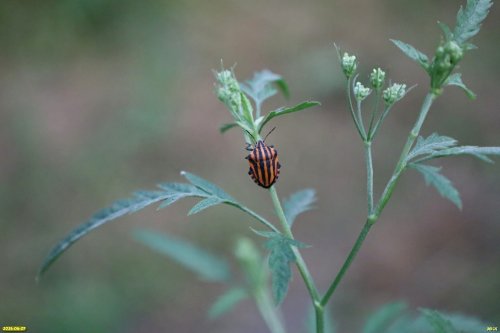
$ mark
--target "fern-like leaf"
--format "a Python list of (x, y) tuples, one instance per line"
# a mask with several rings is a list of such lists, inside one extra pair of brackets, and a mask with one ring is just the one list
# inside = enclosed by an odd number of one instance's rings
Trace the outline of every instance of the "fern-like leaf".
[(428, 71), (429, 67), (429, 60), (427, 56), (423, 53), (412, 46), (411, 45), (398, 40), (391, 39), (391, 43), (392, 42), (406, 55), (411, 59), (417, 62), (427, 71)]
[(295, 193), (285, 200), (284, 205), (284, 211), (286, 219), (291, 228), (295, 220), (298, 215), (314, 208), (313, 205), (317, 200), (315, 191), (312, 189), (306, 189)]
[(462, 44), (476, 35), (479, 31), (482, 23), (488, 14), (489, 10), (493, 3), (491, 0), (468, 0), (465, 8), (461, 7), (457, 14), (457, 21), (456, 26), (453, 32), (454, 40), (460, 44)]
[(176, 194), (171, 191), (141, 191), (134, 193), (134, 197), (117, 201), (107, 208), (103, 209), (95, 214), (86, 222), (82, 224), (69, 233), (66, 237), (53, 247), (44, 260), (37, 274), (37, 279), (58, 259), (60, 255), (66, 251), (73, 244), (91, 231), (99, 227), (108, 222), (118, 218), (127, 214), (133, 213), (150, 205), (161, 201), (166, 200)]
[(446, 81), (445, 80), (445, 85), (452, 85), (457, 86), (463, 90), (470, 99), (474, 99), (477, 97), (475, 93), (466, 86), (463, 82), (461, 78), (461, 73), (455, 73), (451, 75), (450, 75)]
[(192, 208), (189, 214), (194, 214), (214, 205), (222, 203), (226, 203), (248, 212), (249, 210), (245, 208), (232, 197), (223, 190), (214, 184), (196, 175), (186, 172), (181, 173), (192, 184), (182, 183), (163, 183), (158, 185), (160, 191), (139, 191), (134, 193), (132, 198), (119, 200), (115, 202), (110, 206), (94, 214), (90, 219), (73, 230), (50, 250), (42, 263), (37, 275), (37, 279), (71, 246), (77, 241), (90, 232), (106, 223), (128, 214), (136, 212), (148, 206), (156, 203), (160, 203), (158, 209), (166, 207), (185, 197), (206, 198)]
[(410, 152), (407, 157), (407, 162), (414, 158), (418, 156), (430, 154), (440, 150), (455, 146), (457, 141), (450, 137), (438, 135), (436, 132), (425, 138), (419, 136), (416, 143), (414, 147)]
[(265, 246), (270, 252), (268, 262), (272, 278), (272, 287), (273, 295), (276, 305), (279, 305), (283, 300), (287, 294), (288, 288), (292, 275), (290, 266), (296, 259), (296, 257), (292, 247), (307, 247), (307, 245), (276, 232), (263, 232), (254, 230), (255, 232), (264, 237), (268, 238), (268, 240), (265, 244)]
[(460, 209), (462, 208), (462, 204), (459, 193), (452, 184), (450, 180), (441, 174), (440, 173), (441, 168), (422, 164), (413, 163), (409, 166), (420, 172), (424, 177), (426, 184), (434, 186), (439, 193), (444, 197), (451, 201)]

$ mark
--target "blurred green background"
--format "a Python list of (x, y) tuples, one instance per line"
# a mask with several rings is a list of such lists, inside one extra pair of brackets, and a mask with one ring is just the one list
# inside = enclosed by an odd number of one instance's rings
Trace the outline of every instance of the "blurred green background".
[[(250, 77), (254, 71), (266, 68), (282, 75), (288, 81), (293, 99), (274, 98), (265, 108), (311, 99), (323, 102), (319, 109), (284, 117), (273, 123), (279, 127), (267, 140), (278, 148), (283, 168), (277, 188), (282, 197), (308, 186), (318, 190), (318, 209), (301, 217), (294, 226), (297, 239), (314, 246), (303, 252), (320, 289), (324, 291), (340, 266), (364, 221), (365, 209), (362, 147), (345, 107), (343, 80), (332, 42), (358, 55), (363, 81), (373, 66), (382, 66), (393, 80), (419, 85), (392, 112), (375, 144), (375, 184), (378, 195), (389, 176), (428, 85), (424, 72), (391, 44), (389, 38), (401, 39), (430, 54), (439, 40), (438, 19), (451, 25), (461, 1), (234, 1), (30, 0), (2, 0), (0, 10), (0, 325), (25, 325), (32, 332), (265, 332), (265, 327), (251, 301), (240, 304), (231, 315), (209, 322), (205, 311), (225, 287), (206, 284), (181, 267), (130, 239), (130, 231), (139, 226), (175, 234), (230, 259), (237, 236), (253, 236), (247, 226), (256, 224), (237, 211), (220, 206), (188, 219), (185, 215), (193, 201), (180, 202), (158, 213), (152, 208), (109, 224), (76, 244), (51, 269), (37, 286), (34, 281), (36, 270), (51, 246), (95, 211), (138, 188), (151, 188), (159, 181), (182, 181), (178, 171), (185, 169), (213, 181), (268, 218), (274, 218), (268, 194), (253, 184), (246, 173), (247, 167), (241, 134), (234, 130), (222, 136), (217, 127), (231, 118), (213, 94), (213, 69), (236, 64), (235, 70), (240, 81)], [(500, 164), (487, 165), (467, 157), (439, 161), (462, 195), (464, 207), (462, 212), (425, 185), (419, 174), (408, 172), (333, 299), (332, 313), (341, 332), (357, 332), (364, 318), (376, 307), (391, 300), (406, 300), (413, 307), (426, 307), (469, 314), (500, 325), (500, 220)], [(463, 144), (500, 145), (499, 70), (500, 8), (495, 5), (475, 43), (481, 49), (468, 53), (461, 64), (464, 80), (480, 97), (470, 102), (462, 92), (451, 87), (436, 104), (422, 133), (427, 135), (435, 131), (457, 138)], [(306, 291), (297, 273), (282, 307), (290, 333), (302, 332), (309, 301)]]

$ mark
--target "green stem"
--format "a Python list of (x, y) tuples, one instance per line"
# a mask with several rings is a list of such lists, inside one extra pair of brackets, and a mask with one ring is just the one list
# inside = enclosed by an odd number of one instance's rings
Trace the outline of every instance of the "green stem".
[(367, 192), (368, 212), (368, 216), (372, 215), (374, 202), (373, 195), (373, 165), (372, 154), (371, 143), (370, 141), (366, 141), (364, 142), (365, 150), (365, 157), (367, 173)]
[(325, 294), (321, 301), (321, 305), (325, 307), (331, 297), (356, 256), (362, 245), (371, 227), (375, 221), (368, 218), (356, 241), (347, 258), (346, 259), (339, 272)]
[(399, 178), (406, 167), (407, 161), (407, 157), (421, 129), (427, 115), (433, 102), (438, 96), (431, 92), (426, 96), (421, 108), (418, 118), (411, 131), (403, 148), (398, 162), (394, 171), (383, 192), (381, 197), (376, 206), (368, 217), (364, 226), (343, 265), (322, 299), (320, 304), (324, 307), (326, 305), (344, 276), (360, 249), (371, 227), (378, 219), (381, 213), (393, 194), (393, 192)]
[(375, 105), (373, 109), (372, 110), (371, 117), (369, 125), (368, 134), (368, 138), (369, 140), (372, 136), (373, 125), (374, 123), (375, 117), (378, 113), (379, 106), (380, 102), (379, 103), (380, 95), (380, 89), (376, 89), (375, 101)]
[(265, 322), (269, 329), (271, 333), (285, 333), (286, 331), (283, 325), (282, 320), (280, 314), (277, 309), (274, 305), (268, 291), (262, 288), (259, 288), (254, 295), (258, 309)]
[[(323, 317), (323, 307), (320, 302), (320, 296), (314, 283), (314, 281), (300, 252), (296, 247), (291, 247), (296, 257), (296, 264), (302, 278), (310, 295), (313, 305), (315, 309), (317, 329), (317, 333), (323, 333), (324, 322)], [(273, 185), (269, 190), (273, 203), (276, 212), (280, 221), (282, 229), (285, 235), (291, 239), (295, 239), (287, 221), (275, 187)]]
[(362, 134), (362, 138), (366, 139), (367, 138), (365, 129), (362, 115), (361, 110), (361, 101), (357, 101), (357, 115), (358, 119), (361, 129)]
[(271, 223), (264, 218), (248, 208), (242, 205), (236, 203), (230, 202), (227, 204), (232, 205), (236, 207), (250, 215), (273, 231), (277, 232), (281, 232)]
[(352, 117), (355, 124), (357, 130), (360, 136), (364, 141), (365, 137), (362, 130), (360, 126), (360, 124), (355, 114), (352, 102), (351, 93), (351, 78), (348, 78), (347, 85), (347, 90), (348, 102), (349, 102), (348, 106)]
[(405, 169), (407, 165), (407, 157), (415, 141), (419, 134), (428, 113), (433, 102), (438, 96), (430, 92), (426, 96), (421, 108), (418, 119), (411, 130), (394, 171), (384, 190), (380, 199), (374, 210), (373, 215), (378, 218), (391, 197), (395, 187), (402, 173)]
[(377, 120), (373, 129), (371, 132), (371, 133), (368, 138), (368, 140), (372, 141), (379, 129), (379, 128), (387, 116), (391, 108), (391, 106), (388, 106), (386, 105), (383, 112)]

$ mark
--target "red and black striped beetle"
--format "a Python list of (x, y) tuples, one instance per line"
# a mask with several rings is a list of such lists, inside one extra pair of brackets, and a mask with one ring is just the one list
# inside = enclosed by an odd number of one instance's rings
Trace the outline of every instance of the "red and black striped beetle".
[[(250, 167), (248, 173), (257, 185), (267, 189), (271, 187), (277, 180), (279, 176), (281, 166), (278, 160), (278, 153), (273, 145), (267, 146), (265, 140), (258, 140), (253, 149), (249, 143), (246, 149), (250, 151), (250, 154), (244, 159), (247, 159)], [(272, 132), (272, 129), (266, 137)]]

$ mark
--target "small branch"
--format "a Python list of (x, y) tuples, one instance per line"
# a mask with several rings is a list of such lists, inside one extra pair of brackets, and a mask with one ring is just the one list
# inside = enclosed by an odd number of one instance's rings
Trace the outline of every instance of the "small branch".
[[(324, 328), (323, 311), (323, 307), (320, 302), (320, 296), (315, 285), (314, 281), (300, 252), (296, 247), (291, 247), (296, 257), (296, 265), (310, 295), (315, 310), (317, 329), (317, 333), (323, 333)], [(287, 221), (275, 187), (273, 185), (269, 190), (274, 206), (276, 212), (279, 218), (284, 233), (288, 238), (294, 239), (294, 237), (290, 227)]]
[(373, 211), (369, 214), (364, 226), (359, 235), (343, 265), (325, 294), (321, 301), (321, 305), (324, 307), (328, 302), (358, 253), (368, 233), (372, 226), (378, 219), (384, 208), (390, 199), (399, 178), (406, 167), (408, 153), (409, 153), (421, 129), (427, 115), (434, 100), (437, 96), (431, 92), (427, 94), (427, 95), (423, 103), (417, 120), (410, 132), (395, 169), (383, 192), (383, 193), (375, 208), (372, 208)]
[(368, 212), (368, 216), (372, 215), (374, 202), (373, 195), (373, 165), (372, 154), (371, 143), (372, 142), (368, 141), (364, 143), (365, 149), (365, 157), (367, 173), (367, 194)]
[(352, 79), (348, 78), (347, 85), (347, 91), (346, 91), (348, 98), (348, 106), (353, 120), (355, 124), (357, 130), (360, 136), (363, 140), (365, 140), (365, 136), (364, 136), (362, 131), (358, 120), (355, 114), (352, 102), (351, 94), (351, 90), (350, 88), (351, 84), (351, 80)]

